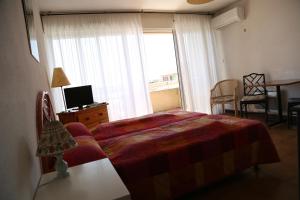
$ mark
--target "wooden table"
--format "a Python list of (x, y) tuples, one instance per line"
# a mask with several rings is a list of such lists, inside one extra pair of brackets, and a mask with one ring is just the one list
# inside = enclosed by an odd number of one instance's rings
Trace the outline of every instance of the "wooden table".
[(296, 84), (300, 84), (300, 79), (292, 79), (288, 80), (276, 80), (268, 82), (266, 84), (267, 87), (276, 87), (277, 98), (277, 102), (278, 112), (279, 120), (273, 124), (270, 125), (276, 125), (280, 123), (284, 122), (282, 111), (282, 107), (281, 90), (281, 86), (288, 86)]

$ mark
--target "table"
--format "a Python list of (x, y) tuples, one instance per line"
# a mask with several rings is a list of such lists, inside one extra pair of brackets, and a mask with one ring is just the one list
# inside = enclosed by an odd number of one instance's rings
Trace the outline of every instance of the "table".
[(271, 81), (266, 83), (266, 87), (271, 86), (276, 87), (277, 98), (277, 102), (278, 112), (279, 120), (273, 124), (270, 125), (276, 125), (280, 123), (284, 122), (282, 111), (282, 107), (281, 90), (281, 86), (287, 86), (296, 84), (300, 84), (300, 79), (290, 79), (288, 80), (277, 80)]
[(58, 179), (54, 177), (56, 177), (56, 172), (47, 173), (42, 176), (40, 183), (35, 196), (35, 200), (93, 200), (97, 199), (106, 200), (112, 200), (116, 199), (121, 200), (130, 200), (130, 194), (112, 165), (108, 158), (100, 160), (69, 168), (68, 170), (71, 175), (67, 177)]

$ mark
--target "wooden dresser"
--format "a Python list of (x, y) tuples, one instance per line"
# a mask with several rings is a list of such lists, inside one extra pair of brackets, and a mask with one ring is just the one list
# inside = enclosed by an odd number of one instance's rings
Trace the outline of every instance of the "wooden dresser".
[(91, 129), (93, 128), (100, 123), (109, 122), (108, 112), (107, 111), (107, 107), (108, 103), (101, 103), (99, 104), (93, 105), (89, 107), (78, 110), (73, 111), (69, 111), (58, 113), (57, 114), (59, 118), (60, 121), (64, 124), (71, 122), (80, 122), (87, 126), (87, 128)]

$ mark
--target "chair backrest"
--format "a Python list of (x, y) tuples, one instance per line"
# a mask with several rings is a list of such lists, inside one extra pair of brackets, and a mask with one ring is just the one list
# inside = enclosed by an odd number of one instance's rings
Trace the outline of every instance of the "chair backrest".
[(265, 95), (267, 94), (265, 82), (265, 75), (263, 74), (251, 73), (251, 74), (243, 76), (243, 77), (244, 95), (248, 96)]
[(217, 83), (216, 84), (212, 90), (211, 89), (212, 93), (211, 96), (214, 97), (221, 96), (234, 95), (238, 88), (239, 83), (238, 80), (234, 79), (226, 79), (228, 80), (223, 80)]

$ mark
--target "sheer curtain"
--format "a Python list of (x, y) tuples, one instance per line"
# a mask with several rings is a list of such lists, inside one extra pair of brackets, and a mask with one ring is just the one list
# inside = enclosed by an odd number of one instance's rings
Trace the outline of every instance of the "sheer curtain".
[(191, 111), (210, 113), (210, 90), (216, 82), (216, 70), (215, 61), (214, 40), (213, 33), (210, 24), (210, 17), (208, 16), (185, 14), (177, 14), (175, 17), (175, 28), (178, 50), (182, 85), (185, 109)]
[[(97, 102), (108, 102), (110, 119), (114, 120), (138, 116), (151, 113), (152, 109), (146, 80), (144, 70), (143, 44), (142, 39), (143, 35), (140, 15), (136, 14), (97, 14), (93, 15), (75, 15), (53, 16), (43, 17), (43, 20), (49, 68), (48, 73), (51, 77), (54, 66), (62, 66), (71, 83), (71, 86), (92, 85), (94, 100)], [(57, 112), (62, 111), (64, 108), (62, 97), (59, 89), (52, 89), (55, 102), (55, 107)]]

